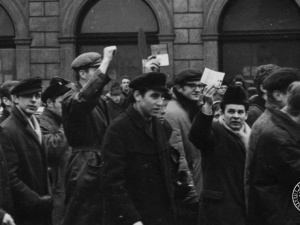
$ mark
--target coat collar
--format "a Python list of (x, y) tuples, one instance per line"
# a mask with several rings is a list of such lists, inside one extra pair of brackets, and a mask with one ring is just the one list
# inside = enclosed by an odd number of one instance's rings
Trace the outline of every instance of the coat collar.
[(47, 118), (50, 118), (53, 122), (53, 120), (60, 126), (62, 124), (62, 120), (61, 116), (58, 115), (50, 110), (46, 108), (45, 108), (42, 114), (43, 115)]
[(296, 124), (288, 115), (288, 114), (283, 112), (279, 110), (274, 110), (273, 114), (271, 118), (274, 123), (278, 126), (282, 128), (288, 132), (296, 141), (300, 141), (300, 125)]

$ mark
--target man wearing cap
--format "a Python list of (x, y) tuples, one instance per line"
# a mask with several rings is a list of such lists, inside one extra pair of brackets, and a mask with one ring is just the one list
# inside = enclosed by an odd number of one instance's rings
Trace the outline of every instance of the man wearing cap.
[(6, 155), (7, 163), (15, 210), (14, 217), (16, 224), (37, 225), (47, 225), (52, 224), (51, 217), (51, 212), (53, 208), (53, 204), (50, 196), (50, 192), (47, 168), (47, 155), (45, 146), (42, 137), (40, 126), (34, 114), (40, 105), (40, 101), (42, 88), (42, 80), (38, 77), (21, 80), (11, 91), (16, 105), (12, 110), (11, 116), (2, 123), (3, 130), (0, 135), (0, 142)]
[(221, 101), (224, 95), (229, 84), (225, 79), (222, 82), (221, 86), (217, 89), (214, 95), (214, 102), (219, 101)]
[(122, 90), (121, 95), (121, 104), (124, 105), (130, 93), (130, 87), (129, 89), (130, 80), (129, 76), (125, 75), (123, 77), (122, 75), (121, 82), (121, 86)]
[(265, 110), (266, 98), (267, 100), (266, 90), (263, 89), (263, 82), (271, 73), (280, 68), (279, 66), (271, 64), (268, 64), (264, 65), (257, 66), (255, 78), (254, 80), (256, 88), (258, 95), (251, 100), (248, 113), (248, 117), (246, 121), (249, 126), (252, 127), (254, 123), (261, 115)]
[[(103, 59), (99, 53), (91, 52), (82, 54), (75, 58), (71, 65), (76, 74), (76, 82), (72, 89), (65, 94), (62, 101), (62, 111), (63, 125), (68, 142), (72, 149), (72, 153), (70, 157), (66, 171), (66, 186), (65, 209), (63, 224), (101, 224), (102, 210), (102, 194), (100, 188), (97, 187), (97, 196), (87, 197), (87, 193), (92, 191), (84, 189), (88, 183), (87, 178), (90, 171), (97, 168), (101, 173), (101, 146), (104, 134), (109, 124), (110, 120), (106, 103), (101, 97), (105, 85), (109, 83), (111, 79), (106, 72), (116, 50), (116, 46), (110, 46), (103, 49), (104, 54)], [(93, 164), (88, 167), (89, 170), (84, 169), (88, 162)]]
[(150, 72), (139, 76), (132, 80), (130, 84), (135, 100), (134, 104), (129, 106), (126, 111), (118, 117), (112, 122), (105, 135), (102, 147), (103, 155), (103, 181), (107, 214), (106, 219), (112, 224), (119, 225), (132, 224), (139, 225), (143, 224), (148, 225), (166, 225), (175, 224), (175, 209), (171, 167), (170, 162), (170, 146), (168, 142), (171, 132), (167, 134), (163, 125), (156, 116), (160, 111), (163, 104), (163, 95), (169, 90), (165, 87), (166, 83), (166, 75), (158, 72)]
[(270, 118), (272, 123), (265, 128), (260, 135), (256, 146), (252, 164), (250, 168), (250, 172), (249, 183), (250, 187), (249, 192), (249, 202), (248, 225), (272, 225), (277, 224), (283, 225), (300, 224), (299, 198), (300, 156), (300, 131), (299, 127), (300, 123), (300, 81), (291, 83), (287, 91), (287, 103), (286, 107), (280, 110), (274, 110)]
[(109, 95), (107, 98), (107, 104), (109, 113), (111, 120), (115, 119), (116, 117), (125, 111), (123, 107), (121, 105), (121, 94), (122, 90), (119, 83), (117, 82), (116, 82), (111, 86), (110, 90)]
[(294, 82), (300, 80), (300, 74), (298, 69), (292, 68), (281, 68), (276, 70), (266, 78), (263, 83), (263, 89), (266, 90), (266, 94), (267, 98), (266, 103), (266, 109), (262, 115), (257, 119), (252, 128), (249, 144), (249, 149), (246, 160), (245, 171), (245, 186), (246, 196), (248, 200), (249, 177), (251, 172), (249, 168), (254, 161), (253, 156), (255, 153), (256, 146), (261, 135), (262, 131), (268, 127), (273, 126), (273, 123), (271, 119), (272, 114), (277, 110), (280, 110), (286, 106), (287, 100), (287, 90), (290, 84)]
[(207, 86), (204, 91), (205, 103), (196, 116), (191, 127), (190, 134), (190, 140), (201, 150), (202, 156), (203, 180), (203, 188), (200, 200), (200, 219), (199, 224), (204, 225), (208, 224), (213, 225), (225, 224), (236, 225), (246, 225), (245, 199), (244, 188), (244, 169), (247, 144), (251, 130), (245, 122), (249, 105), (247, 95), (244, 89), (240, 86), (229, 86), (220, 104), (222, 112), (218, 122), (212, 122), (214, 117), (212, 109), (213, 97), (215, 90), (215, 86)]
[(58, 77), (53, 77), (50, 82), (50, 84), (42, 94), (41, 98), (44, 104), (45, 104), (45, 108), (39, 118), (40, 125), (47, 151), (48, 157), (48, 164), (51, 169), (50, 171), (51, 183), (54, 204), (53, 217), (53, 224), (60, 224), (62, 217), (63, 212), (64, 192), (64, 182), (65, 170), (70, 152), (70, 148), (67, 141), (62, 125), (62, 114), (61, 103), (63, 96), (66, 92), (70, 90), (70, 82), (62, 78)]
[(175, 76), (173, 90), (172, 98), (168, 105), (167, 105), (165, 117), (166, 121), (170, 123), (173, 131), (170, 139), (170, 143), (174, 149), (176, 149), (180, 154), (181, 161), (180, 170), (183, 171), (188, 171), (189, 177), (188, 175), (187, 180), (193, 187), (192, 191), (180, 205), (178, 215), (179, 224), (197, 224), (198, 212), (199, 211), (198, 200), (202, 187), (201, 158), (201, 153), (191, 142), (188, 137), (193, 119), (198, 110), (200, 95), (204, 87), (200, 82), (202, 74), (201, 70), (189, 68), (191, 69), (185, 69)]
[(11, 80), (9, 81), (4, 82), (0, 89), (1, 101), (1, 105), (3, 109), (3, 111), (2, 115), (0, 119), (0, 124), (7, 118), (9, 117), (13, 104), (12, 97), (10, 93), (12, 88), (17, 84), (18, 84), (18, 81)]

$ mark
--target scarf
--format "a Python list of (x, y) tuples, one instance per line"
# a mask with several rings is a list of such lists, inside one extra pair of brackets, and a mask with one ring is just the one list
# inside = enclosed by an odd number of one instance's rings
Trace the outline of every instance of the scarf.
[(249, 141), (250, 137), (251, 129), (244, 121), (244, 123), (242, 127), (239, 131), (235, 131), (230, 128), (225, 122), (224, 119), (224, 115), (221, 115), (219, 118), (219, 123), (226, 129), (237, 136), (242, 142), (243, 143), (246, 150), (246, 152), (248, 152), (249, 146)]

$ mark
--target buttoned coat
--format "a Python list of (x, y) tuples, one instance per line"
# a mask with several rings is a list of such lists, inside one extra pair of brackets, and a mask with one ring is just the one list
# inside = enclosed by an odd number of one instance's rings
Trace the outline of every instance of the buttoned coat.
[(244, 225), (246, 221), (245, 208), (244, 181), (244, 170), (246, 151), (244, 144), (238, 136), (228, 130), (219, 122), (213, 122), (213, 115), (204, 115), (200, 109), (195, 118), (190, 131), (190, 139), (194, 145), (200, 149), (202, 154), (203, 184), (203, 188), (200, 199), (200, 224), (203, 225)]
[(38, 137), (27, 121), (22, 113), (15, 107), (11, 111), (11, 116), (2, 123), (3, 130), (0, 135), (0, 142), (5, 153), (6, 157), (10, 180), (15, 210), (14, 217), (16, 224), (37, 225), (48, 225), (52, 223), (51, 218), (51, 212), (49, 209), (44, 211), (43, 203), (40, 198), (41, 196), (50, 195), (50, 188), (47, 170), (47, 160), (46, 151), (43, 141), (41, 144)]
[(104, 139), (103, 148), (103, 181), (106, 205), (107, 219), (111, 224), (122, 225), (127, 225), (132, 224), (138, 221), (142, 221), (144, 225), (165, 224), (163, 225), (175, 224), (175, 214), (174, 192), (170, 159), (170, 146), (168, 142), (169, 135), (165, 133), (164, 126), (160, 123), (156, 117), (152, 117), (152, 133), (148, 124), (138, 111), (131, 105), (126, 111), (114, 120), (108, 129)]

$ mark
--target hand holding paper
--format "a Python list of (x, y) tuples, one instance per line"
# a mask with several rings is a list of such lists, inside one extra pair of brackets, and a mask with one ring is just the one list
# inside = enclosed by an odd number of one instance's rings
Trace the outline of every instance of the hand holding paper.
[(200, 82), (207, 85), (211, 85), (217, 87), (215, 88), (220, 88), (221, 85), (223, 81), (225, 75), (226, 74), (222, 72), (218, 72), (207, 68), (205, 68)]

